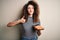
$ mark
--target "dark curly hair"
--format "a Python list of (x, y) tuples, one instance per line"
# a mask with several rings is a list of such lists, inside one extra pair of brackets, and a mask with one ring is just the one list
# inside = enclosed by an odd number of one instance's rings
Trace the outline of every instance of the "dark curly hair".
[(28, 5), (33, 5), (34, 9), (33, 18), (33, 22), (38, 22), (39, 20), (39, 7), (37, 3), (33, 1), (28, 1), (28, 3), (23, 6), (21, 18), (24, 16), (24, 20), (25, 18), (27, 22), (28, 17), (28, 13), (27, 9)]

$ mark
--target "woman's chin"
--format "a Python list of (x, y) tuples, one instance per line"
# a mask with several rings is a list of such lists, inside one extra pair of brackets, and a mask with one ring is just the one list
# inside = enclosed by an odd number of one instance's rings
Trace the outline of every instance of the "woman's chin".
[(29, 13), (29, 15), (33, 15), (33, 13)]

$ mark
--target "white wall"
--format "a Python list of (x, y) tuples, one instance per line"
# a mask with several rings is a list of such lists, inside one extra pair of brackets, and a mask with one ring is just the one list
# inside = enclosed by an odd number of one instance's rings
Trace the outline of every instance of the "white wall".
[[(59, 23), (60, 25), (60, 18), (59, 20), (60, 15), (59, 17), (60, 13), (59, 15), (60, 11), (59, 13), (60, 7), (60, 0), (38, 0), (37, 2), (39, 3), (40, 9), (40, 15), (41, 25), (43, 25), (45, 29), (46, 30), (42, 31), (42, 34), (39, 38), (39, 40), (60, 40), (60, 35), (59, 37), (60, 34), (60, 30), (59, 32), (60, 28), (59, 30), (60, 26)], [(20, 12), (24, 4), (28, 2), (28, 0), (0, 0), (0, 5), (1, 3), (0, 10), (1, 8), (0, 13), (0, 40), (2, 39), (3, 40), (10, 40), (8, 39), (13, 40), (17, 40), (19, 36), (18, 33), (19, 35), (18, 27), (17, 26), (13, 27), (10, 27), (10, 28), (6, 26), (8, 22), (13, 21), (17, 19), (19, 14), (19, 10)]]
[(16, 26), (12, 27), (8, 27), (6, 26), (7, 24), (8, 23), (17, 19), (18, 19), (18, 17), (20, 14), (20, 12), (24, 4), (27, 3), (28, 0), (2, 0), (0, 1), (1, 5), (1, 10), (0, 17), (1, 15), (0, 21), (1, 19), (0, 24), (0, 40), (18, 40), (19, 36), (19, 31), (20, 33), (19, 29), (20, 28)]
[(41, 17), (40, 15), (42, 25), (44, 25), (45, 29), (42, 33), (42, 35), (40, 37), (41, 40), (60, 40), (60, 35), (59, 37), (60, 34), (60, 30), (59, 32), (60, 28), (60, 17), (59, 19), (60, 15), (59, 17), (60, 13), (59, 15), (60, 11), (59, 12), (60, 8), (60, 0), (39, 0), (40, 9), (41, 13)]

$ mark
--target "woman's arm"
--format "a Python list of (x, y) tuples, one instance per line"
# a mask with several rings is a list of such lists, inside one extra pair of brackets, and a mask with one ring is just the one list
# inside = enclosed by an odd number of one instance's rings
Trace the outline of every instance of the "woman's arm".
[(9, 27), (14, 26), (22, 21), (18, 20), (15, 20), (17, 21), (10, 22), (6, 25)]
[(20, 23), (24, 23), (25, 21), (26, 20), (22, 17), (21, 19), (11, 22), (8, 23), (7, 26), (10, 27), (14, 26)]

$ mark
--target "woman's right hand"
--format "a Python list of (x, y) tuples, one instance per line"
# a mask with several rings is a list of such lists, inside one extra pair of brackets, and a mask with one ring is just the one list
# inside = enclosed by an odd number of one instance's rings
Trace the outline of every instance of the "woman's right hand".
[(25, 23), (26, 21), (26, 19), (22, 18), (20, 19), (20, 23)]

